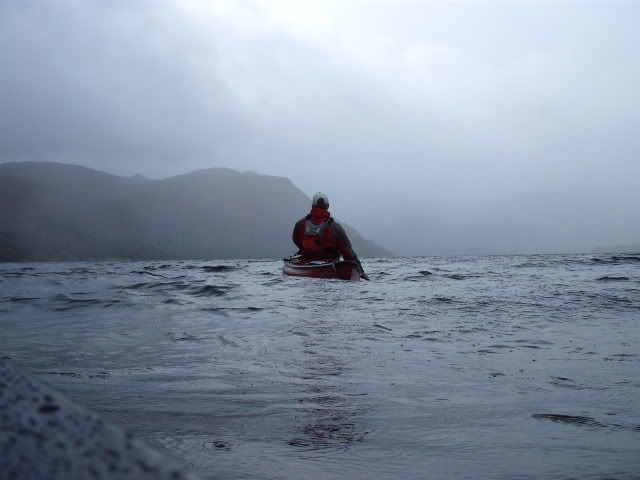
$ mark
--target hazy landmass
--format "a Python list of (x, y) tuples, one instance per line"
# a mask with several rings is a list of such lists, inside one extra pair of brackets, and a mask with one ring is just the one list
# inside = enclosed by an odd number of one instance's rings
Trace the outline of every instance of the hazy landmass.
[[(141, 176), (123, 177), (79, 166), (55, 163), (20, 162), (0, 165), (0, 261), (79, 260), (122, 258), (126, 259), (237, 258), (278, 258), (293, 252), (291, 234), (294, 223), (308, 212), (311, 200), (287, 178), (270, 176), (221, 168), (201, 170), (161, 180), (150, 180)], [(362, 238), (355, 230), (345, 226), (359, 256), (388, 256), (388, 251)]]
[(633, 245), (619, 245), (601, 246), (594, 248), (593, 253), (640, 253), (640, 243)]
[(413, 256), (430, 255), (481, 255), (547, 253), (577, 253), (631, 251), (639, 251), (640, 237), (640, 204), (637, 197), (608, 194), (566, 188), (514, 193), (493, 201), (480, 200), (470, 201), (464, 206), (454, 208), (426, 202), (420, 211), (410, 215), (400, 212), (377, 232), (364, 232), (373, 240), (381, 243), (401, 255)]

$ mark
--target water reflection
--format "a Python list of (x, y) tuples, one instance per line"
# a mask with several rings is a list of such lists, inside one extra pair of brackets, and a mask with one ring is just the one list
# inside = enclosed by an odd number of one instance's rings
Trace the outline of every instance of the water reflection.
[(341, 343), (337, 321), (306, 321), (303, 327), (308, 334), (302, 341), (302, 354), (299, 366), (299, 378), (305, 381), (302, 386), (301, 413), (297, 418), (294, 436), (288, 443), (293, 446), (314, 450), (335, 449), (345, 449), (355, 442), (362, 442), (368, 433), (366, 427), (361, 421), (361, 414), (369, 407), (364, 400), (366, 394), (351, 393), (348, 389), (347, 378), (349, 370), (346, 366), (349, 351), (346, 345)]

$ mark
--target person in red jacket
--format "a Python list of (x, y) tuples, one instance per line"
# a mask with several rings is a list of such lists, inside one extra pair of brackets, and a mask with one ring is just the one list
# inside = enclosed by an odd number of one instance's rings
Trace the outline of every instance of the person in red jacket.
[(332, 218), (328, 210), (329, 206), (328, 195), (318, 191), (313, 198), (311, 212), (295, 224), (292, 236), (293, 243), (299, 248), (298, 254), (303, 257), (318, 260), (335, 261), (339, 259), (340, 255), (346, 260), (355, 262), (361, 278), (369, 280), (359, 260), (343, 227)]

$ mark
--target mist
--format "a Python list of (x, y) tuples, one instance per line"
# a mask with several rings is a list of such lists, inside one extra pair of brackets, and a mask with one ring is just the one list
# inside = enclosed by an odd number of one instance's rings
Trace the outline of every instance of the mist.
[(74, 163), (121, 175), (160, 178), (215, 166), (287, 177), (308, 196), (319, 190), (329, 193), (333, 213), (397, 255), (419, 255), (588, 251), (600, 247), (640, 244), (640, 137), (636, 134), (640, 119), (639, 3), (409, 2), (163, 1), (115, 2), (42, 0), (0, 3), (0, 162), (29, 160)]

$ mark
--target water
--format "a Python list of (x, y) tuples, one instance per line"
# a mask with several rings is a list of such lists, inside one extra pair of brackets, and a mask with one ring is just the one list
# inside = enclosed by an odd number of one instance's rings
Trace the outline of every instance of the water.
[(640, 478), (640, 255), (577, 255), (377, 259), (364, 262), (373, 282), (345, 282), (283, 277), (277, 261), (143, 262), (0, 264), (0, 350), (62, 391), (180, 459), (207, 478), (317, 479), (474, 478), (518, 479), (551, 478)]

